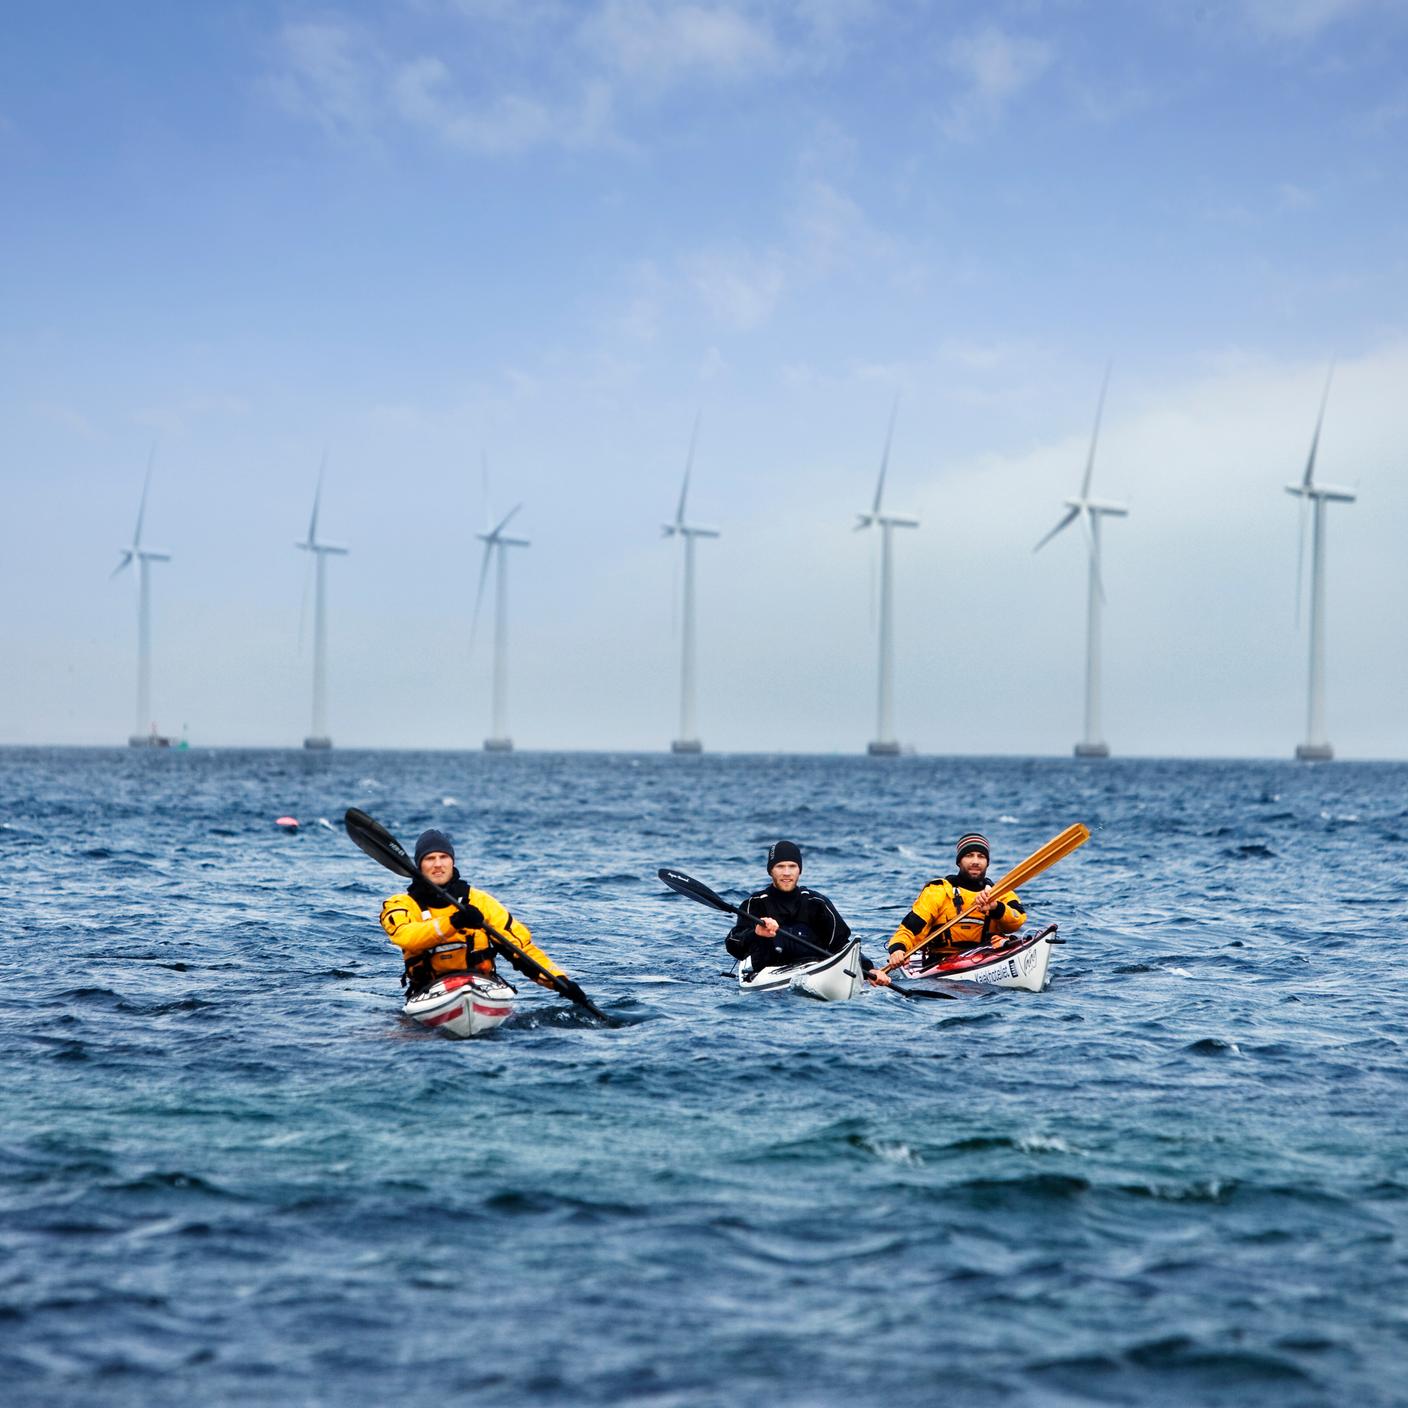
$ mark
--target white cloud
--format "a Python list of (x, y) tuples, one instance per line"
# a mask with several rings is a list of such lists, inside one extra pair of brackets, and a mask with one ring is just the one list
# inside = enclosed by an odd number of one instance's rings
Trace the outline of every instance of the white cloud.
[(771, 30), (730, 5), (680, 4), (662, 0), (610, 0), (582, 26), (586, 45), (610, 68), (647, 85), (664, 85), (682, 77), (743, 78), (778, 67), (782, 57)]
[(713, 318), (735, 329), (749, 329), (766, 321), (773, 314), (787, 279), (780, 260), (774, 252), (730, 251), (705, 251), (687, 257), (683, 262), (684, 271), (695, 293)]
[(1356, 11), (1371, 8), (1381, 0), (1241, 0), (1244, 15), (1255, 30), (1268, 37), (1290, 39), (1310, 38)]
[(269, 85), (286, 109), (314, 120), (327, 131), (340, 134), (368, 129), (377, 106), (378, 75), (375, 55), (365, 35), (350, 25), (327, 21), (310, 21), (285, 25), (277, 37), (278, 63)]
[(966, 136), (978, 122), (996, 119), (1014, 98), (1037, 81), (1053, 63), (1054, 49), (1044, 41), (1008, 35), (994, 26), (988, 26), (971, 34), (952, 40), (947, 48), (946, 59), (948, 65), (966, 85), (951, 106), (945, 129), (950, 136)]

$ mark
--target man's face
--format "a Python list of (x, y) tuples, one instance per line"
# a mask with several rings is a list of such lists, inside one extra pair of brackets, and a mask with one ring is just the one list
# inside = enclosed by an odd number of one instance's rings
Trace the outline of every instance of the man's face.
[(970, 849), (959, 858), (959, 870), (966, 878), (974, 880), (980, 879), (985, 873), (989, 862), (988, 857), (982, 850)]
[(450, 855), (442, 851), (432, 851), (425, 855), (420, 864), (420, 874), (433, 884), (444, 886), (450, 879), (454, 870), (454, 860)]
[(772, 868), (770, 872), (773, 883), (780, 891), (790, 892), (797, 886), (801, 871), (801, 866), (795, 862), (787, 861), (779, 861)]

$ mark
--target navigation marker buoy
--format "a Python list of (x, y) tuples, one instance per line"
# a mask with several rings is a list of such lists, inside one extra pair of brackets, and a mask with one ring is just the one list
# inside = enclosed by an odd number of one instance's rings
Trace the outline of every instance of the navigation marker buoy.
[(275, 825), (282, 829), (287, 833), (292, 833), (298, 830), (300, 824), (297, 819), (291, 816), (286, 815), (276, 818)]

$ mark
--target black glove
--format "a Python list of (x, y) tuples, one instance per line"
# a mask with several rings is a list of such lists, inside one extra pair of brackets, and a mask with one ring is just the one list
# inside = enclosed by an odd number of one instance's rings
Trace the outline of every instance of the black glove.
[(472, 904), (465, 904), (453, 912), (450, 917), (450, 922), (453, 928), (460, 932), (464, 932), (473, 929), (482, 929), (485, 923), (485, 917), (479, 909)]
[(576, 1002), (585, 1002), (585, 994), (577, 983), (565, 975), (558, 975), (556, 980), (557, 990), (563, 995)]

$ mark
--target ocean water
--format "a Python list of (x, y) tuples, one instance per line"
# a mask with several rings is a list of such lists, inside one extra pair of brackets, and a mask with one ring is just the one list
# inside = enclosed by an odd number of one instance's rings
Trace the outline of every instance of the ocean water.
[[(414, 1400), (555, 1405), (1390, 1405), (1408, 1400), (1408, 766), (1028, 760), (0, 750), (0, 887), (6, 918), (0, 1008), (0, 1395), (16, 1404), (379, 1404)], [(875, 953), (924, 880), (949, 868), (952, 838), (975, 825), (992, 837), (996, 874), (1078, 819), (1094, 838), (1023, 891), (1033, 920), (1061, 925), (1049, 989), (921, 1002), (870, 991), (848, 1004), (739, 993), (723, 975), (725, 918), (661, 888), (654, 871), (671, 864), (736, 897), (761, 880), (765, 845), (783, 835), (804, 845), (807, 883), (828, 893)], [(514, 1018), (489, 1038), (462, 1043), (418, 1029), (399, 1014), (398, 957), (377, 926), (379, 901), (400, 884), (350, 844), (339, 822), (346, 806), (362, 806), (408, 843), (429, 824), (452, 831), (466, 876), (500, 896), (617, 1023), (609, 1028), (526, 983)], [(296, 836), (271, 824), (286, 811), (304, 821)]]

